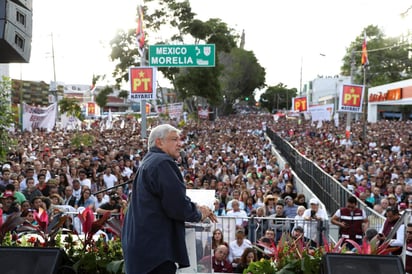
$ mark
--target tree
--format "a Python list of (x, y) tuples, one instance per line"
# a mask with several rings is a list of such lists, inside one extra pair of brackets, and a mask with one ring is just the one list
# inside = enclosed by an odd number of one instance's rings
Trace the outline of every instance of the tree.
[[(219, 58), (224, 68), (219, 78), (222, 88), (225, 101), (224, 108), (225, 109), (234, 104), (236, 99), (244, 99), (252, 104), (254, 103), (254, 91), (257, 89), (263, 88), (265, 84), (265, 69), (261, 67), (252, 51), (247, 51), (240, 48), (233, 48), (229, 54), (224, 52), (219, 54)], [(250, 99), (252, 100), (246, 100), (246, 98)]]
[[(233, 29), (228, 28), (227, 24), (218, 19), (210, 19), (205, 22), (193, 18), (195, 15), (191, 10), (189, 1), (164, 0), (160, 1), (147, 0), (144, 8), (145, 16), (145, 30), (154, 33), (161, 32), (162, 28), (166, 27), (170, 36), (159, 43), (166, 44), (171, 42), (175, 44), (180, 44), (187, 40), (193, 40), (197, 43), (210, 43), (216, 45), (216, 52), (230, 52), (236, 45), (237, 36)], [(216, 67), (208, 68), (159, 68), (159, 71), (170, 81), (177, 93), (180, 99), (186, 100), (188, 107), (194, 109), (197, 95), (205, 98), (209, 104), (215, 105), (222, 101), (223, 98), (219, 81), (219, 76), (223, 68), (219, 63), (218, 53), (215, 62)], [(130, 66), (139, 64), (138, 52), (133, 29), (126, 32), (122, 30), (111, 42), (112, 51), (111, 56), (112, 60), (118, 63), (113, 74), (116, 78), (116, 82), (128, 81), (128, 70)]]
[(282, 83), (277, 84), (279, 85), (268, 87), (266, 91), (261, 95), (260, 99), (260, 103), (261, 107), (266, 109), (271, 112), (282, 109), (290, 109), (292, 102), (292, 98), (297, 96), (297, 88), (288, 89), (287, 86)]
[(411, 78), (412, 76), (412, 61), (409, 57), (409, 52), (411, 45), (405, 40), (398, 38), (385, 37), (385, 33), (376, 26), (370, 25), (364, 29), (360, 35), (350, 44), (343, 59), (343, 65), (341, 68), (342, 75), (349, 76), (352, 69), (353, 82), (357, 84), (363, 84), (363, 80), (364, 76), (361, 64), (361, 50), (364, 39), (364, 33), (366, 33), (369, 64), (366, 68), (366, 84), (370, 86), (376, 86)]
[(129, 95), (129, 92), (126, 90), (121, 90), (118, 95), (118, 97), (123, 99), (127, 99)]
[(84, 120), (84, 116), (82, 115), (81, 108), (79, 105), (79, 101), (73, 98), (64, 98), (60, 100), (58, 104), (59, 104), (60, 112), (62, 113), (66, 113), (69, 115), (67, 116), (72, 116), (77, 118), (82, 121)]
[(1, 115), (0, 124), (0, 162), (6, 161), (7, 155), (13, 144), (13, 140), (9, 137), (9, 128), (13, 125), (14, 117), (11, 108), (10, 94), (11, 86), (11, 81), (9, 77), (2, 76), (0, 83), (0, 117)]
[(96, 102), (99, 106), (101, 110), (102, 111), (107, 104), (107, 99), (108, 95), (112, 93), (114, 88), (107, 86), (100, 90), (99, 93), (96, 95), (95, 100)]

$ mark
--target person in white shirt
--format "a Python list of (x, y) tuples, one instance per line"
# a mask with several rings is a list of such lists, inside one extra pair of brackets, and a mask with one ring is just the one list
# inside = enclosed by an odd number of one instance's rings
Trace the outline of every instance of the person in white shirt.
[(131, 175), (133, 174), (133, 170), (124, 163), (126, 161), (122, 161), (120, 162), (121, 176), (124, 178), (130, 179)]
[(103, 204), (109, 202), (110, 199), (109, 194), (108, 196), (105, 192), (101, 192), (95, 195), (96, 200), (95, 198), (95, 207), (93, 208), (98, 208)]
[(72, 195), (75, 197), (76, 197), (76, 201), (78, 201), (80, 199), (81, 195), (82, 188), (79, 180), (75, 179), (74, 179), (72, 183), (73, 193)]
[(237, 229), (236, 232), (236, 236), (235, 234), (236, 239), (230, 242), (229, 245), (229, 254), (228, 258), (229, 262), (231, 262), (233, 267), (235, 267), (240, 263), (240, 259), (245, 249), (252, 246), (251, 242), (247, 239), (246, 238), (245, 233), (243, 229)]
[(107, 189), (109, 189), (113, 187), (118, 181), (117, 177), (112, 173), (112, 169), (109, 167), (107, 167), (103, 176), (103, 180), (105, 184)]
[(227, 211), (226, 216), (231, 217), (236, 217), (235, 221), (238, 228), (245, 227), (247, 223), (247, 214), (245, 210), (240, 209), (240, 204), (238, 200), (234, 199), (230, 201), (232, 201), (232, 210)]
[(245, 203), (239, 200), (240, 196), (240, 191), (236, 189), (232, 191), (232, 200), (229, 201), (226, 206), (226, 211), (232, 210), (232, 204), (234, 200), (238, 201), (240, 209), (244, 210), (245, 208)]
[(309, 239), (318, 244), (321, 244), (322, 239), (320, 236), (322, 232), (318, 229), (323, 227), (321, 223), (328, 220), (328, 215), (324, 209), (320, 208), (320, 204), (319, 200), (315, 198), (311, 198), (309, 202), (310, 207), (304, 211), (303, 216), (305, 221), (304, 236)]
[(79, 179), (81, 187), (86, 186), (90, 189), (91, 189), (91, 183), (90, 179), (87, 178), (87, 174), (85, 170), (83, 170), (83, 169), (79, 171)]

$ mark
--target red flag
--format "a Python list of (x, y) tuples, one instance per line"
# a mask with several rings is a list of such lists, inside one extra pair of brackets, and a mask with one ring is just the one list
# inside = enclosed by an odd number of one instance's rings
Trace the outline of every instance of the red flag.
[(367, 49), (367, 44), (366, 35), (366, 31), (364, 34), (364, 40), (362, 46), (362, 50), (361, 63), (364, 67), (365, 66), (369, 65)]
[(39, 207), (38, 212), (34, 214), (35, 219), (37, 222), (42, 231), (46, 232), (49, 221), (47, 211), (46, 211), (41, 207)]
[(86, 234), (90, 232), (92, 227), (92, 225), (95, 219), (95, 217), (91, 208), (90, 207), (86, 207), (82, 212), (78, 214), (78, 216), (82, 224), (82, 231)]
[(139, 5), (138, 10), (138, 15), (136, 33), (136, 38), (137, 40), (139, 53), (142, 54), (144, 49), (145, 40), (145, 36), (143, 26), (143, 10), (142, 6)]

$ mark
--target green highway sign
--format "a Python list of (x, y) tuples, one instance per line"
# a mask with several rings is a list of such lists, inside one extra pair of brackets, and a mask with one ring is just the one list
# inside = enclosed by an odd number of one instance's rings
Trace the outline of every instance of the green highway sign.
[(149, 66), (162, 67), (215, 67), (215, 44), (195, 44), (193, 45), (149, 45)]

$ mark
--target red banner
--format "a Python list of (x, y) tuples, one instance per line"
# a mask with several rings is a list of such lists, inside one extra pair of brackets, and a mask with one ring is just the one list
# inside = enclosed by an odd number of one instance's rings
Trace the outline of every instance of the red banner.
[(198, 106), (198, 115), (199, 119), (208, 119), (209, 117), (209, 111), (208, 107), (206, 107)]
[(362, 108), (363, 92), (364, 86), (360, 85), (343, 85), (342, 89), (342, 93), (340, 97), (339, 111), (348, 112), (362, 112)]
[(301, 97), (297, 98), (294, 98), (293, 109), (295, 111), (299, 112), (303, 112), (307, 111), (307, 97)]
[(131, 86), (131, 90), (129, 98), (132, 100), (136, 100), (155, 99), (156, 91), (156, 68), (152, 67), (134, 67), (129, 69), (129, 75)]
[(91, 102), (90, 101), (87, 105), (87, 110), (88, 116), (96, 115), (95, 114), (95, 103)]

